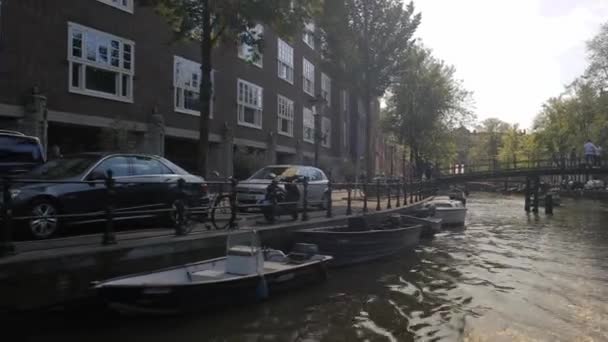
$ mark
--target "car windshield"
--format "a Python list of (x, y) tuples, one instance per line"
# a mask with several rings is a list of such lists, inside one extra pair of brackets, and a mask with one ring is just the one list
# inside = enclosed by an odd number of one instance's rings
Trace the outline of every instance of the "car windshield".
[(279, 177), (290, 177), (294, 176), (298, 174), (298, 169), (294, 167), (265, 167), (252, 175), (249, 179), (272, 179), (271, 174), (273, 174)]
[(0, 136), (0, 163), (39, 163), (43, 161), (42, 151), (37, 141), (33, 139), (16, 136)]
[(92, 166), (99, 160), (99, 156), (78, 155), (80, 156), (65, 157), (51, 161), (39, 166), (24, 176), (29, 178), (46, 179), (50, 180), (68, 178), (79, 176)]

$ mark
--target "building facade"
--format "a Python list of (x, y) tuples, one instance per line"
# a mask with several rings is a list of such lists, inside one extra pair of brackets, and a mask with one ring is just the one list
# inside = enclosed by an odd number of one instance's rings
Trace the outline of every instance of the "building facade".
[[(1, 0), (0, 5), (0, 128), (17, 130), (40, 137), (46, 146), (58, 145), (64, 153), (117, 148), (163, 155), (190, 170), (195, 170), (200, 112), (198, 108), (198, 88), (201, 81), (199, 44), (195, 42), (177, 42), (165, 21), (150, 7), (141, 6), (134, 0), (62, 0), (60, 5), (54, 0)], [(210, 168), (228, 176), (233, 173), (235, 153), (254, 153), (262, 157), (264, 163), (313, 163), (315, 124), (320, 125), (322, 136), (320, 155), (327, 165), (362, 156), (365, 142), (365, 107), (353, 89), (339, 82), (330, 70), (324, 70), (314, 25), (307, 25), (299, 36), (290, 38), (277, 36), (268, 26), (260, 25), (257, 29), (264, 37), (264, 50), (259, 59), (250, 47), (227, 42), (213, 50), (213, 94), (210, 121)], [(326, 100), (324, 106), (314, 100), (320, 95)]]

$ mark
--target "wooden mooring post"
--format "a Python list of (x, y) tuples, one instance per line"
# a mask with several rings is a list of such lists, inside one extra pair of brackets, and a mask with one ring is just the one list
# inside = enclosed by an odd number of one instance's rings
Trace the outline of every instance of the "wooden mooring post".
[(524, 207), (526, 212), (529, 213), (530, 211), (530, 207), (531, 187), (531, 181), (529, 177), (526, 178), (525, 197), (525, 203)]
[(533, 205), (533, 211), (534, 213), (538, 213), (539, 211), (539, 193), (540, 183), (540, 179), (537, 175), (534, 180), (534, 187), (533, 192), (534, 190)]

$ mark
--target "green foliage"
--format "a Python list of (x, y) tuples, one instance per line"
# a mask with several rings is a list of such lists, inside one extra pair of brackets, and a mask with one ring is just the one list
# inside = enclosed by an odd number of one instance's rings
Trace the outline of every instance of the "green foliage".
[(596, 87), (604, 89), (608, 86), (608, 23), (605, 23), (601, 28), (599, 33), (591, 40), (587, 43), (588, 55), (590, 62), (590, 64), (587, 70), (587, 76), (591, 78), (594, 82)]
[(366, 108), (366, 147), (367, 173), (371, 175), (373, 167), (372, 148), (372, 119), (370, 115), (373, 98), (382, 96), (394, 80), (394, 76), (403, 69), (403, 64), (413, 43), (412, 37), (418, 26), (422, 17), (416, 13), (412, 2), (405, 6), (401, 0), (345, 0), (344, 2), (338, 1), (325, 1), (325, 11), (322, 19), (324, 56), (349, 82), (359, 88)]
[(455, 142), (457, 129), (471, 120), (473, 115), (469, 109), (470, 105), (470, 93), (465, 90), (460, 81), (455, 78), (455, 69), (432, 55), (431, 51), (418, 44), (413, 46), (409, 51), (403, 62), (401, 72), (395, 76), (395, 82), (390, 90), (391, 96), (388, 101), (382, 125), (385, 131), (395, 136), (400, 143), (410, 147), (413, 160), (419, 164), (422, 160), (449, 163), (457, 157), (457, 147)]

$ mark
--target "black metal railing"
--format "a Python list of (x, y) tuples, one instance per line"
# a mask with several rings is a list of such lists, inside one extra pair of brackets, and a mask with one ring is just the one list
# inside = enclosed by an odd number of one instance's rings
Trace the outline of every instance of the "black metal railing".
[[(2, 178), (2, 191), (0, 213), (0, 256), (7, 256), (19, 252), (13, 241), (17, 229), (40, 217), (29, 212), (27, 204), (20, 203), (21, 207), (16, 211), (13, 195), (18, 186), (26, 184), (83, 184), (103, 188), (105, 195), (99, 196), (103, 209), (79, 213), (57, 212), (44, 218), (56, 220), (58, 225), (64, 220), (74, 219), (91, 223), (98, 222), (103, 223), (104, 227), (101, 236), (101, 245), (112, 245), (119, 242), (115, 230), (115, 225), (118, 220), (166, 215), (172, 219), (173, 228), (175, 236), (189, 235), (197, 221), (210, 229), (209, 220), (218, 229), (238, 229), (239, 212), (254, 210), (270, 210), (273, 217), (288, 205), (295, 209), (294, 218), (303, 221), (309, 220), (312, 206), (319, 207), (321, 212), (326, 211), (324, 217), (331, 218), (336, 214), (337, 202), (341, 202), (339, 215), (353, 216), (357, 209), (363, 214), (368, 213), (368, 206), (374, 201), (376, 211), (389, 210), (417, 202), (433, 194), (434, 190), (431, 183), (397, 181), (382, 183), (378, 181), (371, 183), (365, 182), (355, 183), (349, 182), (341, 183), (330, 181), (326, 183), (310, 182), (305, 178), (297, 185), (302, 196), (296, 201), (280, 201), (276, 198), (268, 198), (268, 194), (264, 194), (265, 199), (263, 203), (248, 204), (239, 202), (239, 182), (234, 179), (204, 182), (207, 189), (208, 199), (206, 203), (193, 203), (189, 197), (186, 180), (179, 178), (175, 184), (171, 183), (171, 195), (167, 202), (135, 207), (123, 207), (117, 206), (120, 200), (119, 187), (132, 183), (113, 176), (112, 172), (108, 172), (104, 179), (85, 181), (61, 181), (8, 177)], [(149, 182), (144, 185), (168, 184), (164, 182), (153, 183)], [(333, 197), (342, 195), (347, 196), (338, 200)], [(311, 199), (311, 194), (324, 194)], [(362, 201), (362, 206), (353, 205)], [(287, 185), (280, 181), (278, 185)], [(275, 223), (274, 219), (267, 223)]]

